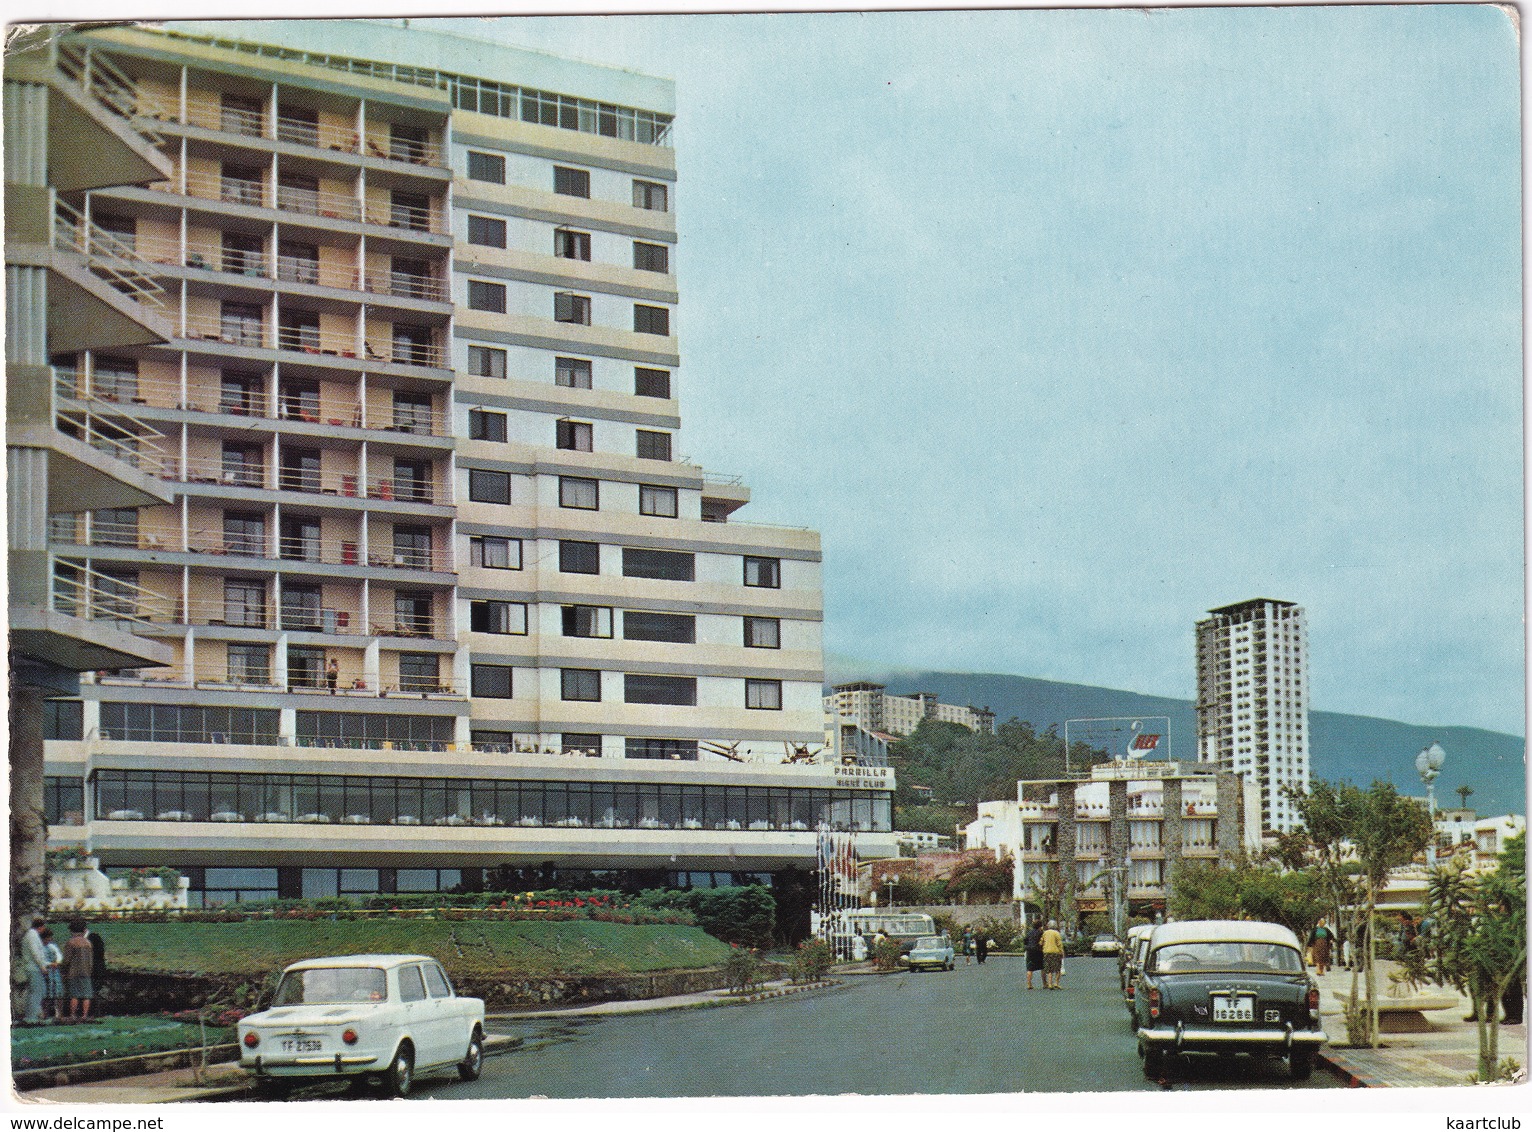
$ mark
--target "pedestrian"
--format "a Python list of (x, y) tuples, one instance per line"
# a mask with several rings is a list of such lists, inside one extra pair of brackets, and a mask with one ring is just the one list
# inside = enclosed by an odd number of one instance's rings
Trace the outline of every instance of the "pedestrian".
[(65, 990), (69, 998), (69, 1021), (88, 1021), (94, 991), (92, 983), (94, 952), (89, 941), (86, 937), (87, 925), (84, 920), (76, 919), (69, 923), (71, 936), (64, 949), (63, 966)]
[(1043, 981), (1045, 989), (1060, 989), (1060, 978), (1062, 971), (1064, 952), (1063, 939), (1058, 930), (1057, 920), (1049, 920), (1046, 930), (1042, 933), (1041, 942), (1043, 957)]
[(335, 658), (330, 658), (326, 668), (326, 680), (329, 693), (333, 694), (337, 691), (339, 675), (338, 668), (338, 660)]
[(1331, 952), (1333, 933), (1328, 925), (1326, 917), (1321, 916), (1311, 934), (1309, 945), (1312, 950), (1313, 962), (1317, 976), (1324, 976), (1331, 966)]
[(975, 938), (975, 947), (977, 962), (982, 965), (986, 961), (988, 950), (988, 944), (986, 935), (981, 932)]
[[(1041, 942), (1043, 929), (1040, 921), (1034, 920), (1024, 939), (1027, 985), (1028, 990), (1034, 989), (1033, 982), (1034, 972), (1044, 972), (1044, 959)], [(1043, 975), (1045, 989), (1047, 975)]]
[(61, 971), (62, 952), (54, 940), (51, 928), (44, 926), (39, 932), (48, 960), (45, 982), (45, 991), (42, 1013), (44, 1020), (57, 1020), (63, 1016), (63, 987)]
[(965, 958), (965, 964), (971, 964), (973, 960), (972, 952), (973, 950), (973, 933), (969, 930), (965, 929), (962, 939)]
[(46, 918), (39, 914), (34, 916), (22, 942), (23, 960), (27, 977), (27, 991), (23, 1025), (37, 1025), (43, 1023), (42, 1008), (46, 993), (48, 957), (40, 931), (46, 927)]
[(99, 1005), (103, 998), (107, 972), (105, 943), (97, 930), (91, 928), (86, 935), (92, 947), (93, 958), (92, 969), (92, 981), (95, 1001), (98, 1005), (98, 1017), (99, 1015)]

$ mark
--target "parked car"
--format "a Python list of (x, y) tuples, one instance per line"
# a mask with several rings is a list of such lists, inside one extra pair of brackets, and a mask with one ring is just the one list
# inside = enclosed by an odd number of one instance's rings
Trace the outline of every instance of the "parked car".
[(1149, 937), (1146, 957), (1135, 988), (1134, 1003), (1139, 1049), (1146, 1078), (1161, 1078), (1167, 1056), (1207, 1052), (1270, 1055), (1286, 1058), (1293, 1079), (1304, 1080), (1311, 1074), (1315, 1052), (1327, 1040), (1319, 1018), (1319, 991), (1307, 974), (1299, 941), (1292, 931), (1276, 924), (1246, 921), (1188, 921), (1157, 926)]
[(913, 970), (924, 968), (951, 970), (955, 968), (955, 951), (950, 937), (943, 935), (917, 939), (909, 951), (902, 959)]
[(1091, 945), (1091, 954), (1096, 955), (1115, 955), (1119, 954), (1121, 946), (1116, 936), (1110, 933), (1102, 933), (1095, 936)]
[(239, 1021), (240, 1066), (254, 1075), (259, 1089), (267, 1095), (282, 1096), (293, 1084), (329, 1078), (365, 1077), (380, 1084), (391, 1096), (406, 1096), (418, 1076), (454, 1068), (465, 1082), (479, 1078), (484, 1056), (484, 1001), (457, 995), (441, 964), (427, 956), (372, 954), (309, 959), (285, 968), (271, 1007)]
[(1134, 1009), (1135, 984), (1141, 971), (1154, 925), (1137, 925), (1129, 929), (1127, 941), (1119, 953), (1119, 968), (1120, 982), (1131, 1028), (1136, 1032), (1137, 1026)]

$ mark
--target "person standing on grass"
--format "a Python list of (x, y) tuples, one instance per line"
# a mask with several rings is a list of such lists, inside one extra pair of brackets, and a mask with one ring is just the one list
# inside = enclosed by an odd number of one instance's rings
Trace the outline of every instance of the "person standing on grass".
[(41, 932), (46, 926), (46, 918), (39, 914), (34, 916), (22, 942), (23, 960), (27, 977), (27, 991), (23, 1025), (35, 1025), (43, 1023), (42, 1008), (46, 992), (48, 958)]
[(1057, 928), (1057, 921), (1050, 920), (1046, 929), (1042, 934), (1041, 941), (1043, 956), (1043, 983), (1045, 989), (1060, 989), (1060, 982), (1064, 953), (1063, 939)]
[(86, 936), (87, 925), (84, 920), (77, 919), (70, 922), (71, 937), (64, 947), (63, 966), (65, 990), (70, 999), (69, 1021), (88, 1021), (94, 992), (92, 974), (94, 963), (94, 951)]

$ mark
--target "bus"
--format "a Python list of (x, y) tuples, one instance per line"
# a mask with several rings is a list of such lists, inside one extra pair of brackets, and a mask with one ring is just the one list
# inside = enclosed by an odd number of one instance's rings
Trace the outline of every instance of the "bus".
[(932, 916), (924, 913), (887, 909), (863, 908), (844, 911), (838, 914), (838, 922), (830, 924), (832, 945), (840, 952), (843, 941), (845, 950), (849, 951), (850, 941), (860, 933), (869, 944), (879, 932), (899, 943), (904, 951), (908, 951), (919, 938), (941, 935)]

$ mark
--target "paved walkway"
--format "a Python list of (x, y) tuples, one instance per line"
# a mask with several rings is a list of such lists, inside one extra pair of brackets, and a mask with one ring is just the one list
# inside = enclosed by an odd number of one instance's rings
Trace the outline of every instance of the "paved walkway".
[[(1470, 1007), (1468, 998), (1447, 990), (1455, 1001), (1452, 1007), (1422, 1012), (1426, 1028), (1418, 1032), (1382, 1034), (1383, 1047), (1376, 1049), (1336, 1048), (1346, 1042), (1345, 1020), (1338, 994), (1350, 995), (1352, 975), (1350, 971), (1333, 969), (1321, 979), (1321, 1015), (1331, 1043), (1322, 1048), (1319, 1058), (1334, 1072), (1360, 1087), (1452, 1087), (1466, 1085), (1477, 1070), (1478, 1042), (1476, 1023), (1462, 1021)], [(1513, 1058), (1525, 1068), (1529, 1063), (1526, 1025), (1501, 1026), (1499, 1040), (1500, 1059)], [(1390, 963), (1379, 963), (1378, 988), (1380, 996), (1388, 995)], [(1442, 993), (1440, 988), (1430, 987), (1431, 994)]]

